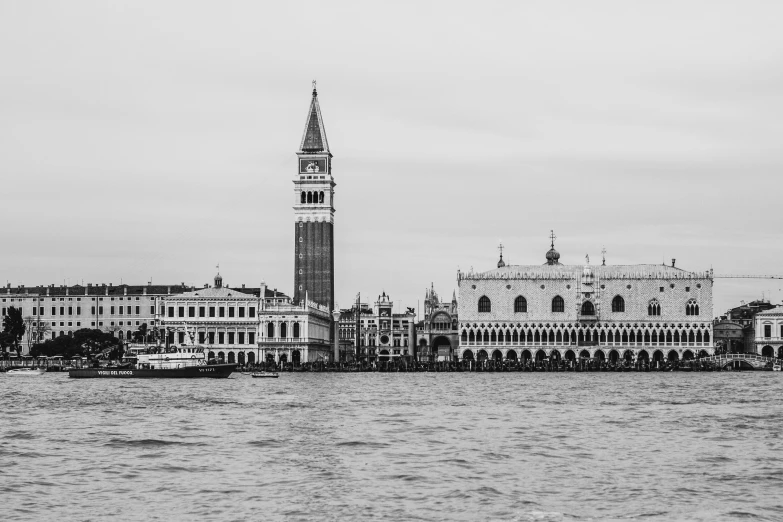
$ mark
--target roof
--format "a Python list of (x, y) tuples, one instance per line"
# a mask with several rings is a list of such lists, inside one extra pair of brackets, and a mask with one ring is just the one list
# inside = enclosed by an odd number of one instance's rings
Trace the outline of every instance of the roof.
[(194, 297), (218, 299), (225, 298), (238, 298), (253, 299), (258, 297), (258, 292), (253, 293), (251, 289), (235, 289), (224, 287), (210, 287), (181, 293), (174, 296), (173, 297), (183, 298)]
[(688, 277), (697, 277), (712, 278), (711, 272), (691, 272), (678, 268), (660, 264), (614, 265), (583, 265), (546, 264), (542, 265), (508, 265), (480, 273), (472, 272), (460, 274), (460, 279), (526, 278), (541, 277), (571, 278), (583, 273), (586, 268), (590, 269), (594, 276), (601, 278), (626, 278), (630, 277), (674, 279)]
[(330, 153), (324, 125), (317, 96), (317, 92), (314, 87), (312, 95), (312, 99), (306, 122), (305, 128), (299, 150), (303, 153), (312, 153), (323, 152)]
[(773, 308), (763, 311), (757, 313), (755, 317), (764, 316), (783, 316), (783, 306), (775, 306), (777, 307)]
[[(0, 288), (0, 296), (19, 296), (30, 295), (47, 296), (47, 289), (49, 297), (112, 296), (171, 295), (194, 291), (203, 290), (190, 285), (127, 285), (123, 284), (115, 286), (111, 285), (92, 285), (84, 286), (80, 285), (66, 286), (23, 286)], [(260, 288), (231, 288), (232, 291), (259, 296)], [(267, 288), (265, 292), (265, 298), (286, 298), (286, 294)]]

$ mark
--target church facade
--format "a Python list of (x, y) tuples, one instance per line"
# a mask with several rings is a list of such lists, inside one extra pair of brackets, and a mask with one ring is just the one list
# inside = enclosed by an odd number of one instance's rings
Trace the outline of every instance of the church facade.
[(713, 271), (693, 272), (671, 266), (650, 264), (606, 266), (561, 264), (553, 241), (544, 265), (506, 265), (501, 258), (496, 269), (483, 272), (458, 273), (459, 297), (460, 359), (493, 359), (497, 360), (594, 358), (613, 362), (619, 359), (656, 361), (685, 359), (714, 354), (712, 324)]

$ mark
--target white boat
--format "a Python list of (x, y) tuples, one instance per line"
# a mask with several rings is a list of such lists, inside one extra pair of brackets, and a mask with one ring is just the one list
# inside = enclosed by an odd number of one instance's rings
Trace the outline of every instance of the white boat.
[(773, 364), (772, 371), (781, 371), (782, 369), (781, 364), (780, 362), (776, 362)]
[(277, 372), (269, 372), (262, 371), (258, 372), (255, 372), (250, 375), (254, 378), (278, 378), (279, 376)]
[(10, 375), (20, 376), (24, 375), (33, 376), (43, 375), (47, 371), (43, 368), (39, 368), (35, 369), (31, 368), (17, 368), (6, 371), (7, 375), (12, 376)]

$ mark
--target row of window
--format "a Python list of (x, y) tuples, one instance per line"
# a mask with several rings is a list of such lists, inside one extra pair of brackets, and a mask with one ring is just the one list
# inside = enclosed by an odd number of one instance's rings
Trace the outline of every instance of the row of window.
[(520, 332), (507, 330), (483, 330), (461, 331), (461, 342), (508, 343), (540, 343), (571, 344), (587, 342), (604, 343), (665, 343), (710, 343), (710, 331), (692, 330), (687, 331), (639, 330), (614, 330), (598, 332), (594, 330), (564, 331), (547, 331), (529, 330)]
[[(237, 344), (241, 345), (246, 344), (255, 344), (255, 332), (225, 332), (219, 331), (203, 332), (197, 332), (198, 343), (202, 344), (206, 343), (210, 345), (216, 344), (221, 345), (225, 344), (232, 345)], [(185, 341), (185, 332), (176, 332), (176, 342), (182, 345)], [(175, 344), (175, 332), (169, 332), (168, 337), (169, 343)]]
[(325, 195), (323, 191), (319, 192), (301, 192), (301, 204), (310, 203), (324, 203), (324, 199)]
[[(526, 298), (523, 296), (517, 296), (514, 302), (514, 313), (527, 313), (528, 309)], [(613, 297), (612, 304), (612, 313), (621, 313), (625, 312), (625, 301), (620, 295)], [(557, 313), (561, 313), (565, 311), (565, 304), (562, 296), (557, 296), (553, 298), (551, 305), (551, 311)], [(491, 313), (491, 300), (486, 296), (482, 296), (478, 302), (478, 313)], [(695, 300), (692, 299), (687, 302), (685, 309), (686, 316), (696, 316), (700, 314), (699, 306)], [(661, 316), (661, 307), (657, 299), (652, 299), (648, 305), (648, 315), (653, 316)], [(585, 301), (582, 305), (580, 313), (584, 316), (595, 316), (595, 305), (590, 301)]]
[[(289, 336), (288, 326), (287, 323), (280, 323), (278, 330), (280, 338), (288, 338)], [(296, 322), (292, 324), (291, 333), (290, 337), (295, 338), (300, 338), (300, 324)], [(277, 336), (275, 336), (276, 328), (274, 323), (271, 322), (267, 324), (267, 338), (273, 338)]]
[[(771, 338), (772, 336), (772, 326), (771, 324), (768, 324), (764, 325), (764, 337), (767, 338)], [(783, 338), (783, 325), (781, 325), (780, 328), (780, 337)]]
[[(185, 313), (187, 308), (187, 317), (193, 318), (196, 317), (208, 317), (212, 318), (217, 317), (221, 318), (226, 317), (232, 318), (237, 317), (242, 318), (246, 317), (254, 318), (256, 315), (256, 308), (252, 306), (245, 308), (245, 307), (201, 306), (197, 307), (193, 306), (186, 307), (182, 306), (177, 307), (169, 306), (167, 314), (163, 314), (165, 310), (161, 310), (162, 314), (166, 317), (186, 317)], [(175, 314), (175, 308), (177, 313)]]
[[(82, 307), (78, 306), (74, 307), (70, 306), (66, 307), (65, 306), (57, 307), (54, 306), (50, 308), (50, 316), (65, 316), (82, 315)], [(134, 306), (110, 306), (110, 315), (141, 315), (141, 306)], [(31, 315), (40, 316), (45, 315), (45, 307), (37, 307), (33, 306), (31, 310)], [(97, 306), (98, 315), (103, 315), (104, 311), (104, 306)], [(92, 305), (90, 315), (96, 315), (96, 307)], [(2, 307), (2, 316), (7, 315), (7, 309)], [(150, 310), (150, 314), (154, 314), (154, 305)]]

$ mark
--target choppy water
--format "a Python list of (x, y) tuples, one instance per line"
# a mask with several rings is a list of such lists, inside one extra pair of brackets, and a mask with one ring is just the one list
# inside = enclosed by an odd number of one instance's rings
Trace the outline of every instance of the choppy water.
[(781, 373), (733, 373), (573, 374), (284, 374), (276, 380), (237, 375), (227, 380), (70, 380), (63, 373), (34, 377), (0, 377), (0, 517), (4, 520), (165, 520), (359, 519), (424, 520), (783, 520), (783, 417)]

